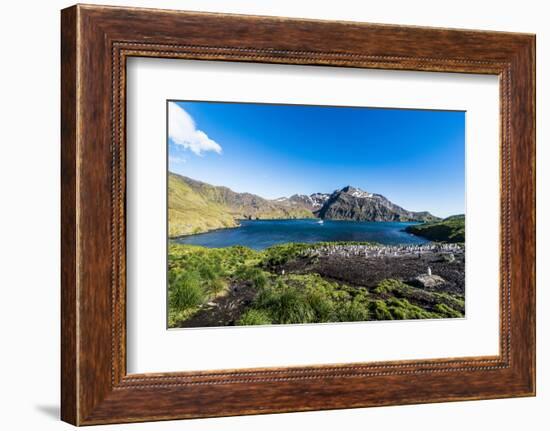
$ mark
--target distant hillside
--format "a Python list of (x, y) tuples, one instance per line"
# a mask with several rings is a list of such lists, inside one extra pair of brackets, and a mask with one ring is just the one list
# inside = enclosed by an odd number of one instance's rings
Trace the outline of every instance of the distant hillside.
[(168, 220), (169, 237), (188, 234), (198, 233), (220, 228), (236, 227), (238, 225), (226, 206), (215, 202), (195, 190), (185, 181), (176, 175), (169, 173), (168, 184)]
[(271, 200), (249, 193), (238, 193), (226, 187), (212, 185), (169, 172), (168, 183), (169, 190), (168, 197), (169, 237), (199, 233), (221, 228), (237, 227), (240, 219), (267, 219), (318, 218), (336, 220), (379, 221), (419, 221), (430, 222), (440, 220), (427, 212), (414, 212), (408, 211), (391, 202), (382, 195), (371, 193), (349, 186), (343, 188), (332, 193), (316, 193), (309, 195), (294, 195)]
[(465, 242), (465, 215), (454, 215), (437, 222), (428, 223), (412, 226), (408, 226), (405, 230), (410, 233), (420, 236), (433, 241), (438, 241), (456, 243)]
[(299, 202), (288, 199), (276, 200), (268, 200), (249, 193), (237, 193), (226, 187), (220, 186), (215, 186), (169, 172), (168, 184), (169, 190), (168, 197), (169, 237), (204, 232), (218, 228), (237, 227), (239, 219), (276, 219), (313, 218), (314, 216), (311, 210)]
[(393, 203), (383, 196), (379, 194), (371, 193), (349, 186), (347, 186), (332, 193), (323, 205), (316, 213), (321, 219), (344, 220), (371, 221), (398, 221), (402, 222), (411, 221), (435, 221), (440, 219), (427, 212), (416, 212), (408, 211)]
[(288, 198), (286, 197), (282, 197), (274, 200), (281, 203), (286, 202), (297, 204), (306, 208), (313, 212), (319, 210), (330, 197), (330, 193), (316, 193), (309, 195), (303, 195), (295, 194)]

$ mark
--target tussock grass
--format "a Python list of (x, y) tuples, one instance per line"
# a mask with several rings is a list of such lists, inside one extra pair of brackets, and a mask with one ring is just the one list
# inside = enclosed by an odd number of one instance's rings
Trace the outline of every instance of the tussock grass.
[(388, 279), (381, 281), (373, 290), (325, 279), (316, 273), (300, 274), (283, 274), (276, 268), (294, 259), (301, 258), (307, 250), (327, 243), (312, 244), (287, 244), (275, 246), (262, 251), (255, 251), (241, 246), (216, 249), (189, 245), (169, 244), (169, 327), (177, 326), (177, 323), (187, 319), (216, 297), (227, 294), (231, 285), (236, 283), (254, 288), (257, 292), (255, 298), (244, 311), (235, 324), (241, 325), (289, 324), (312, 323), (441, 318), (464, 317), (464, 298), (446, 293), (434, 292), (410, 286), (400, 280)]
[(268, 313), (261, 310), (254, 309), (250, 309), (245, 312), (238, 321), (237, 325), (243, 326), (258, 325), (264, 325), (271, 324), (272, 322), (271, 318)]

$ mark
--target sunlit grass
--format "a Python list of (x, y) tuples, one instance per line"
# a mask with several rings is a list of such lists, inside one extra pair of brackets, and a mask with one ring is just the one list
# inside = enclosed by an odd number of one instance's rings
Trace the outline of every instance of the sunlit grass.
[(382, 281), (374, 288), (370, 289), (325, 279), (316, 273), (298, 274), (285, 274), (279, 270), (280, 266), (293, 260), (304, 257), (310, 249), (326, 245), (327, 243), (312, 244), (287, 244), (272, 247), (262, 251), (256, 251), (240, 246), (216, 249), (189, 245), (169, 244), (169, 275), (168, 280), (169, 326), (173, 327), (188, 319), (208, 303), (221, 295), (226, 295), (235, 283), (249, 286), (256, 291), (254, 298), (235, 323), (239, 325), (290, 324), (312, 323), (443, 318), (464, 317), (464, 297), (447, 293), (432, 292), (410, 286), (399, 280), (387, 279)]

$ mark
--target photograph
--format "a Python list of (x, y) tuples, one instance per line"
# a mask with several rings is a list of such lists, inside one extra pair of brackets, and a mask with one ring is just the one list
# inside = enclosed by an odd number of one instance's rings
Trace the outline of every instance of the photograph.
[(168, 215), (167, 278), (168, 328), (189, 328), (285, 324), (303, 324), (453, 318), (465, 318), (465, 112), (458, 111), (169, 100), (167, 104), (167, 189)]

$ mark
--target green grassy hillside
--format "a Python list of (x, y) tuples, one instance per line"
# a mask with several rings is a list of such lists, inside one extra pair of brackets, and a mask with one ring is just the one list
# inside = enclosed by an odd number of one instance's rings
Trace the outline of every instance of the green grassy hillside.
[(465, 215), (454, 215), (437, 222), (426, 223), (418, 225), (408, 226), (406, 229), (407, 232), (420, 236), (433, 241), (456, 243), (460, 243), (465, 241)]
[(169, 237), (199, 233), (221, 228), (237, 227), (239, 219), (278, 219), (301, 218), (314, 218), (313, 212), (296, 202), (277, 202), (264, 199), (256, 195), (248, 193), (237, 193), (226, 187), (214, 186), (169, 172), (168, 183), (168, 205)]
[(238, 225), (228, 208), (224, 205), (211, 200), (193, 190), (188, 184), (183, 181), (178, 180), (176, 176), (170, 174), (168, 184), (168, 200), (169, 236), (172, 237), (176, 236), (203, 232), (220, 228), (236, 227)]

